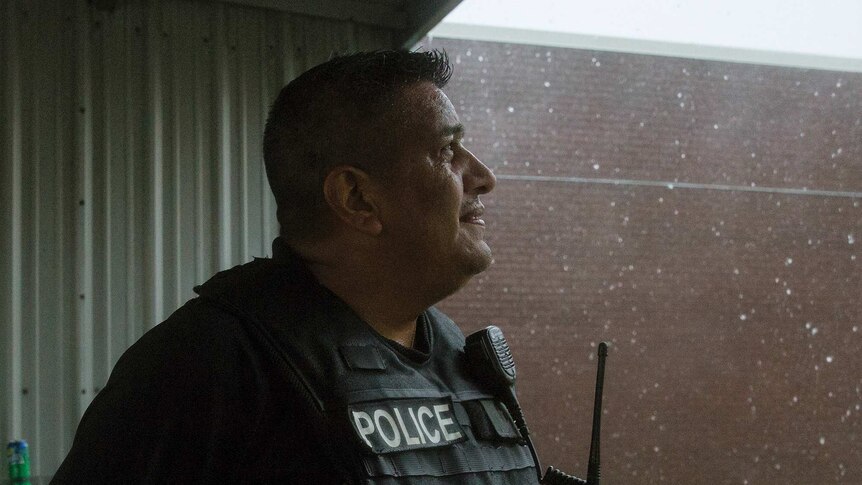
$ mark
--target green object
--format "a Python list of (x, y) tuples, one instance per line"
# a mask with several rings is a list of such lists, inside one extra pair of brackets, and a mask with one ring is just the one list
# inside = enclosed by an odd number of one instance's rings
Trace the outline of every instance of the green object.
[(9, 477), (13, 485), (30, 485), (30, 460), (28, 443), (24, 440), (10, 441), (7, 445), (7, 457)]

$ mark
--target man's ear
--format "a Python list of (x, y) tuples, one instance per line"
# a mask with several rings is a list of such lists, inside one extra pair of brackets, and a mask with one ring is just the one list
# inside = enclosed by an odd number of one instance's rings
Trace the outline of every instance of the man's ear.
[(374, 196), (374, 185), (366, 172), (354, 166), (340, 165), (331, 169), (324, 180), (323, 187), (324, 198), (336, 217), (344, 223), (358, 231), (366, 234), (376, 236), (382, 231), (382, 224), (379, 217), (379, 208)]

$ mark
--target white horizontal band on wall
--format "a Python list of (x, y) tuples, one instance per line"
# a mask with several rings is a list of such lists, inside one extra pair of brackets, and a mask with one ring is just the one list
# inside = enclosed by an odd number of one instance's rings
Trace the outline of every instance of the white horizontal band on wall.
[(535, 30), (454, 23), (441, 23), (428, 36), (458, 39), (497, 42), (617, 52), (742, 63), (851, 72), (862, 72), (862, 59), (822, 56), (769, 51), (666, 42)]

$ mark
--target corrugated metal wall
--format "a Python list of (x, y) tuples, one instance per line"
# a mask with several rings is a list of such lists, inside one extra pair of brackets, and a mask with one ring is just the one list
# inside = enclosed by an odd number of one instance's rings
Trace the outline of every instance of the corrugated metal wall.
[(30, 443), (35, 475), (51, 475), (67, 453), (80, 415), (106, 381), (113, 364), (127, 347), (189, 297), (193, 286), (218, 270), (270, 253), (269, 243), (277, 233), (274, 206), (261, 163), (261, 136), (268, 106), (286, 80), (328, 57), (331, 51), (391, 47), (392, 32), (383, 28), (204, 1), (120, 1), (113, 11), (99, 10), (86, 1), (4, 0), (0, 3), (0, 204), (0, 364), (0, 440), (25, 437)]

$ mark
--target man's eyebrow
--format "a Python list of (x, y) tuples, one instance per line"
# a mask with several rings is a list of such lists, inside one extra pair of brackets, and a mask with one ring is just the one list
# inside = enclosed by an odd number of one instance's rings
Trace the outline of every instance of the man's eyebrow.
[(454, 135), (458, 135), (463, 136), (465, 132), (465, 128), (463, 124), (459, 123), (455, 125), (444, 126), (442, 130), (441, 129), (442, 136), (446, 137)]

